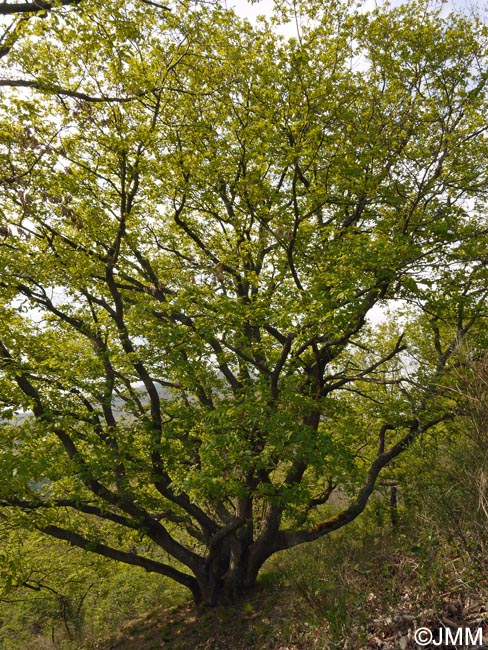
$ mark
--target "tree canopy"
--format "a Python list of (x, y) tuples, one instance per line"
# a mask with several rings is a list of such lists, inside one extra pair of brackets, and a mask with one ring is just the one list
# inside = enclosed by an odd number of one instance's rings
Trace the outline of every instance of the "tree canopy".
[[(167, 576), (190, 588), (195, 600), (212, 604), (253, 585), (262, 563), (275, 552), (316, 539), (351, 522), (364, 510), (380, 472), (429, 431), (439, 431), (457, 412), (448, 384), (467, 337), (480, 352), (485, 344), (482, 323), (486, 315), (487, 177), (487, 27), (481, 22), (420, 1), (366, 12), (342, 1), (293, 3), (299, 29), (295, 38), (277, 36), (272, 19), (255, 27), (219, 5), (177, 3), (169, 9), (154, 2), (58, 2), (30, 17), (2, 59), (0, 111), (0, 427), (0, 502), (2, 515), (14, 525), (31, 527), (87, 550)], [(282, 2), (273, 21), (289, 19), (292, 9)]]

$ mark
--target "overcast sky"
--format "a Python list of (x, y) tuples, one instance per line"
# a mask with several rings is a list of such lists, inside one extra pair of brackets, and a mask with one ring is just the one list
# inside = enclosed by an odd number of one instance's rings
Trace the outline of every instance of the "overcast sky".
[[(260, 0), (252, 4), (247, 0), (227, 0), (227, 6), (235, 8), (238, 13), (249, 18), (252, 22), (258, 16), (263, 14), (268, 15), (272, 14), (273, 0)], [(454, 10), (471, 14), (473, 13), (486, 16), (488, 10), (484, 7), (484, 3), (481, 3), (476, 0), (447, 0), (446, 6)], [(373, 9), (378, 5), (382, 5), (382, 0), (364, 0), (362, 8), (366, 11)], [(396, 5), (401, 4), (402, 0), (390, 0), (391, 5)], [(290, 35), (293, 35), (293, 26), (290, 24)], [(433, 0), (432, 5), (436, 4)]]

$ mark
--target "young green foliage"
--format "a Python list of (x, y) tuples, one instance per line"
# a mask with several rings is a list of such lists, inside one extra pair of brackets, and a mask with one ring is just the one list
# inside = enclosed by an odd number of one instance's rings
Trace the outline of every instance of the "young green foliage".
[[(454, 415), (455, 405), (447, 388), (457, 349), (465, 338), (476, 335), (484, 315), (487, 286), (485, 274), (487, 162), (486, 123), (486, 26), (421, 2), (362, 14), (340, 2), (297, 4), (301, 29), (297, 38), (280, 38), (266, 22), (256, 28), (221, 7), (177, 5), (171, 11), (135, 2), (85, 3), (32, 18), (6, 58), (1, 105), (0, 288), (0, 404), (2, 412), (0, 463), (0, 503), (5, 517), (92, 552), (166, 575), (189, 588), (197, 602), (216, 603), (253, 585), (261, 565), (273, 553), (317, 538), (349, 523), (363, 511), (381, 470), (426, 432)], [(170, 560), (155, 560), (134, 542), (134, 534), (164, 550)], [(376, 326), (370, 316), (375, 306), (383, 308), (385, 323)], [(342, 510), (326, 505), (334, 491), (341, 495)]]

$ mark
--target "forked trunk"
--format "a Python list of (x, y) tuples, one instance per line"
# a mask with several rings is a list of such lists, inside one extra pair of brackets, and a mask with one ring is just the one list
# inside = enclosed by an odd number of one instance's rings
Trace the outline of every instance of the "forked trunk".
[(199, 591), (198, 597), (193, 596), (196, 602), (207, 606), (228, 605), (235, 603), (247, 592), (255, 586), (258, 573), (267, 555), (260, 558), (250, 552), (250, 547), (246, 540), (239, 540), (235, 538), (210, 553), (203, 572), (197, 579)]

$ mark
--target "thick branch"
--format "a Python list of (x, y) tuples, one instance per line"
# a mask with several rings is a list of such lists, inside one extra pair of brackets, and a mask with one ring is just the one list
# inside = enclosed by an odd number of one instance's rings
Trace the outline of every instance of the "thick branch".
[(26, 13), (40, 13), (60, 6), (77, 5), (82, 1), (80, 0), (55, 0), (51, 2), (44, 0), (36, 0), (33, 2), (2, 4), (0, 6), (0, 16), (15, 15)]
[[(105, 103), (120, 104), (142, 99), (150, 95), (153, 95), (161, 91), (161, 88), (152, 88), (143, 90), (131, 95), (118, 96), (110, 95), (91, 95), (87, 93), (70, 89), (53, 83), (45, 83), (36, 80), (10, 79), (2, 78), (0, 81), (0, 87), (21, 88), (27, 88), (63, 97), (67, 97), (84, 101), (84, 102), (96, 104)], [(168, 88), (168, 90), (178, 90), (178, 92), (183, 93), (185, 89)]]
[[(36, 0), (33, 2), (2, 4), (0, 6), (0, 16), (15, 15), (23, 14), (27, 13), (32, 14), (36, 14), (55, 9), (61, 6), (77, 5), (81, 3), (82, 0), (55, 0), (51, 2), (44, 0)], [(170, 8), (152, 0), (141, 0), (142, 3), (166, 11), (170, 11)]]
[(88, 551), (128, 564), (143, 567), (146, 571), (158, 573), (164, 575), (189, 588), (193, 594), (198, 593), (197, 581), (191, 576), (184, 573), (168, 565), (134, 553), (118, 550), (101, 543), (90, 540), (72, 531), (53, 525), (49, 525), (44, 527), (40, 528), (41, 532), (61, 540), (66, 541), (73, 545)]
[(410, 425), (407, 434), (387, 451), (379, 453), (371, 465), (365, 482), (354, 501), (343, 511), (321, 522), (312, 528), (300, 531), (285, 531), (281, 534), (277, 550), (289, 548), (302, 543), (312, 541), (344, 526), (352, 521), (362, 513), (375, 487), (377, 478), (382, 469), (409, 447), (419, 435), (442, 421), (452, 419), (452, 414), (448, 413), (423, 425), (416, 419)]
[[(136, 505), (132, 499), (113, 492), (93, 477), (91, 470), (69, 434), (61, 428), (55, 428), (55, 434), (68, 456), (78, 466), (81, 480), (88, 489), (99, 498), (115, 507), (119, 508), (139, 522), (139, 528), (144, 529), (149, 538), (181, 562), (194, 570), (197, 569), (200, 559), (196, 554), (177, 542), (159, 522), (149, 516), (146, 510)], [(33, 402), (34, 415), (41, 420), (46, 419), (46, 412), (40, 395), (25, 373), (16, 374), (15, 379), (19, 387)], [(0, 340), (0, 360), (7, 364), (14, 364), (14, 361), (2, 342)]]

